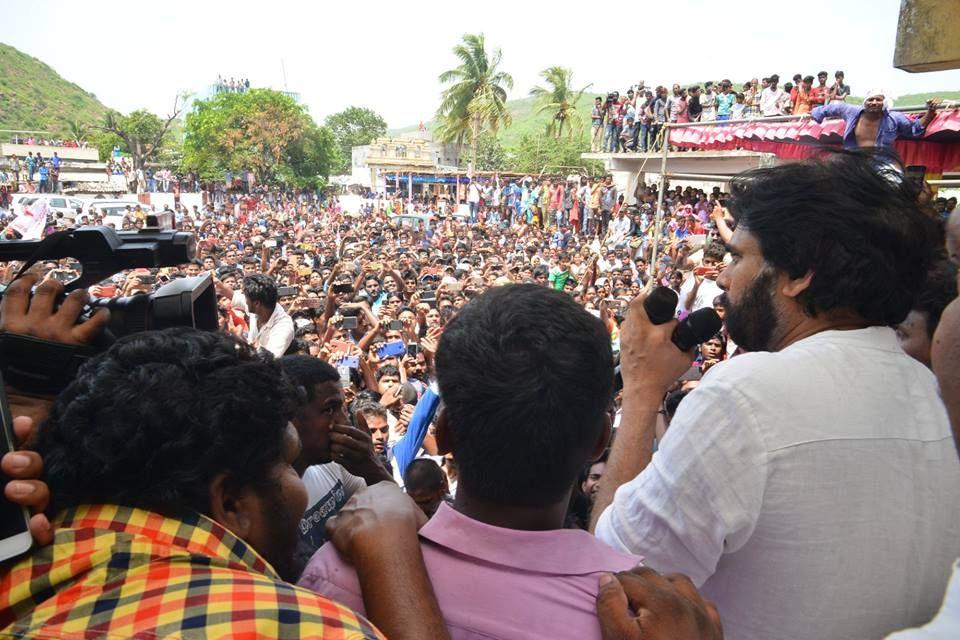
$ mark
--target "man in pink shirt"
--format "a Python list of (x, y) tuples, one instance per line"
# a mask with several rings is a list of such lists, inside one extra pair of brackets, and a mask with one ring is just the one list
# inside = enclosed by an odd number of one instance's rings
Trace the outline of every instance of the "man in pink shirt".
[[(612, 395), (612, 357), (609, 336), (601, 322), (578, 306), (568, 294), (535, 285), (511, 285), (491, 289), (466, 306), (445, 328), (436, 356), (437, 376), (444, 407), (437, 418), (436, 437), (440, 453), (452, 452), (459, 466), (459, 483), (454, 507), (443, 505), (419, 533), (424, 561), (452, 638), (601, 638), (595, 602), (601, 574), (634, 568), (642, 557), (615, 551), (586, 532), (562, 528), (572, 489), (582, 467), (602, 454), (609, 438), (611, 421), (607, 411)], [(354, 570), (329, 543), (312, 556), (299, 584), (364, 612), (361, 590)]]

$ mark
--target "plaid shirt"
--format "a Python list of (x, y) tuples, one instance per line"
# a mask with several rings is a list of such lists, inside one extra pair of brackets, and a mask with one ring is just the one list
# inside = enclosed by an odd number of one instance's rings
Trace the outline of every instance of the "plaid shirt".
[(142, 510), (112, 505), (82, 506), (64, 513), (55, 525), (55, 542), (14, 563), (0, 578), (0, 637), (69, 638), (88, 640), (95, 638), (320, 638), (340, 640), (382, 639), (378, 631), (367, 621), (351, 611), (316, 594), (283, 582), (271, 567), (251, 547), (214, 521), (197, 514), (179, 520)]

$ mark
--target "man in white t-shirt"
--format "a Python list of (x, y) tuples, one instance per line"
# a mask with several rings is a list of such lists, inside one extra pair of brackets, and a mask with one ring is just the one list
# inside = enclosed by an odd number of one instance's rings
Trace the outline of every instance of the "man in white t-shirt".
[(721, 243), (712, 243), (704, 249), (700, 263), (688, 276), (680, 290), (677, 311), (678, 316), (684, 312), (691, 313), (700, 309), (713, 306), (713, 301), (723, 293), (716, 281), (724, 266), (725, 248)]
[(345, 413), (343, 392), (338, 371), (329, 364), (315, 357), (297, 355), (283, 357), (280, 361), (284, 372), (305, 390), (308, 402), (302, 412), (293, 421), (301, 439), (302, 449), (293, 466), (303, 479), (308, 495), (307, 507), (300, 524), (300, 537), (297, 552), (297, 560), (301, 569), (313, 554), (327, 539), (325, 529), (326, 521), (337, 513), (354, 493), (383, 480), (393, 481), (392, 477), (377, 459), (370, 434), (351, 425)]
[(775, 74), (769, 78), (769, 86), (762, 90), (760, 100), (760, 108), (762, 116), (779, 116), (785, 113), (782, 108), (784, 93), (782, 89), (778, 88), (779, 76)]

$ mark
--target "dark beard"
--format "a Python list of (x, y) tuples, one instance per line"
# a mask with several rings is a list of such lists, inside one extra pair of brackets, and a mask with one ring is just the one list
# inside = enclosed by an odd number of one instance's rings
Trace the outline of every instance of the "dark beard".
[(724, 294), (726, 312), (725, 323), (731, 338), (738, 346), (748, 351), (767, 351), (771, 349), (772, 336), (778, 324), (772, 292), (776, 276), (774, 270), (764, 269), (754, 278), (749, 289), (738, 302), (734, 303), (727, 293)]

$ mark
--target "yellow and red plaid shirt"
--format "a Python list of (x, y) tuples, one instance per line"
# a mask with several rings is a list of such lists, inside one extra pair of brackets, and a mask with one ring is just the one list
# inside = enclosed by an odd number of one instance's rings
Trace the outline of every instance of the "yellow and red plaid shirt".
[(179, 520), (137, 509), (112, 505), (82, 506), (64, 513), (55, 524), (55, 541), (17, 562), (0, 578), (0, 637), (100, 639), (104, 638), (321, 638), (339, 640), (383, 639), (382, 635), (367, 621), (346, 608), (309, 591), (283, 582), (271, 567), (250, 546), (217, 523), (199, 514)]

